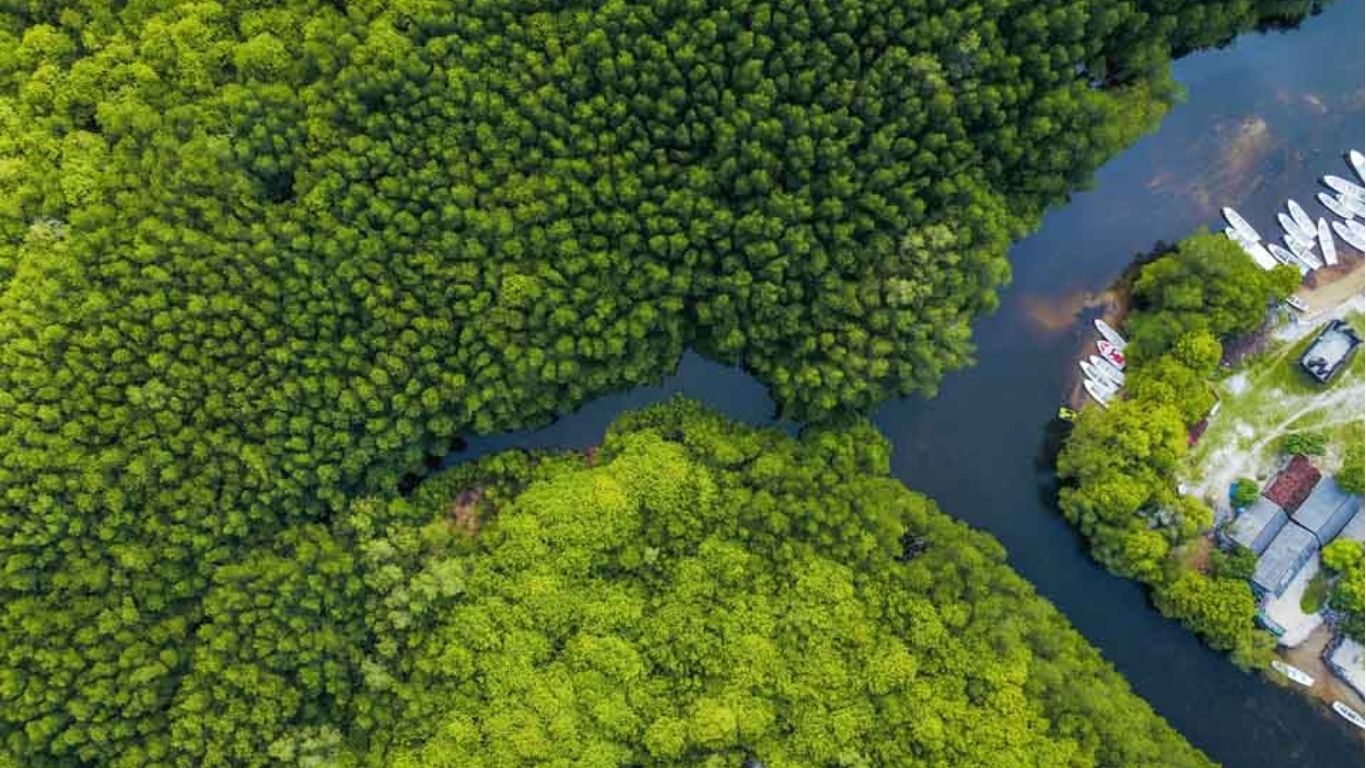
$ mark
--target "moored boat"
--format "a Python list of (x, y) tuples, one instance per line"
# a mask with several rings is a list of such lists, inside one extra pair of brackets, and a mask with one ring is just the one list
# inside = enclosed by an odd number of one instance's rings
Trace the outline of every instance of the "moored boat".
[(1277, 659), (1271, 662), (1271, 667), (1294, 682), (1306, 686), (1312, 686), (1315, 682), (1313, 677), (1298, 668)]
[(1344, 218), (1349, 220), (1355, 218), (1366, 218), (1366, 198), (1359, 198), (1346, 195), (1339, 195), (1335, 198), (1343, 208), (1346, 209), (1349, 215)]
[(1293, 255), (1312, 270), (1323, 268), (1324, 262), (1314, 252), (1316, 241), (1311, 241), (1307, 244), (1295, 240), (1287, 236), (1285, 239), (1287, 246)]
[(1340, 194), (1355, 198), (1361, 198), (1366, 197), (1366, 188), (1351, 182), (1344, 178), (1333, 175), (1327, 175), (1322, 178), (1322, 182), (1331, 189)]
[(1312, 232), (1315, 226), (1313, 220), (1303, 208), (1299, 205), (1297, 201), (1291, 199), (1287, 201), (1287, 207), (1294, 221), (1299, 224), (1302, 231), (1308, 232)]
[(1110, 361), (1097, 355), (1091, 355), (1088, 360), (1099, 375), (1099, 376), (1108, 380), (1119, 386), (1123, 386), (1126, 381), (1126, 375)]
[(1277, 219), (1286, 235), (1302, 241), (1307, 241), (1309, 238), (1309, 234), (1290, 216), (1285, 213), (1277, 213)]
[(1087, 393), (1099, 404), (1103, 407), (1108, 409), (1109, 401), (1113, 394), (1107, 394), (1104, 389), (1100, 388), (1093, 379), (1087, 379), (1083, 382), (1083, 386)]
[(1122, 351), (1127, 346), (1127, 342), (1115, 329), (1102, 319), (1098, 318), (1094, 320), (1094, 325), (1100, 335), (1118, 350)]
[(1320, 217), (1317, 222), (1317, 227), (1318, 240), (1325, 264), (1329, 266), (1335, 266), (1338, 262), (1335, 243), (1332, 232), (1326, 219)]
[(1101, 339), (1096, 342), (1097, 349), (1102, 357), (1108, 360), (1118, 368), (1122, 370), (1126, 367), (1126, 359), (1122, 352), (1113, 344), (1107, 340)]
[(1303, 301), (1296, 296), (1293, 295), (1286, 298), (1283, 302), (1296, 311), (1303, 313), (1307, 313), (1309, 308)]
[(1281, 263), (1295, 268), (1301, 272), (1301, 274), (1306, 274), (1310, 271), (1308, 266), (1291, 252), (1277, 244), (1273, 243), (1268, 245), (1268, 249), (1275, 259)]
[(1265, 270), (1271, 270), (1276, 266), (1277, 262), (1262, 244), (1258, 242), (1239, 242), (1240, 246), (1256, 264)]
[(1366, 155), (1354, 149), (1348, 152), (1348, 160), (1359, 180), (1366, 185)]
[(1230, 207), (1223, 207), (1221, 212), (1227, 222), (1236, 230), (1249, 240), (1257, 241), (1261, 240), (1261, 236), (1243, 217)]
[(1366, 253), (1366, 232), (1362, 232), (1362, 225), (1354, 221), (1342, 222), (1332, 222), (1332, 229), (1339, 237), (1360, 252)]
[(1359, 728), (1366, 729), (1366, 719), (1359, 713), (1354, 710), (1349, 706), (1339, 701), (1333, 701), (1332, 706), (1333, 710), (1342, 717), (1355, 725)]
[(1342, 219), (1349, 219), (1353, 217), (1352, 211), (1338, 200), (1337, 197), (1326, 192), (1318, 192), (1316, 196), (1320, 203), (1332, 213)]

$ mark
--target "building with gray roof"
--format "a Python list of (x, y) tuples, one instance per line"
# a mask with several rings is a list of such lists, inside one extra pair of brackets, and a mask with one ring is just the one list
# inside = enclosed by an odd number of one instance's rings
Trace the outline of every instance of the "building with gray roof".
[(1259, 556), (1264, 552), (1289, 519), (1285, 511), (1275, 502), (1263, 496), (1237, 516), (1228, 530), (1228, 537)]
[(1317, 541), (1312, 533), (1296, 524), (1285, 524), (1258, 559), (1251, 582), (1258, 591), (1279, 597), (1305, 563), (1317, 549)]
[(1362, 510), (1363, 498), (1359, 495), (1347, 493), (1333, 477), (1323, 477), (1296, 511), (1291, 518), (1302, 527), (1314, 534), (1319, 546), (1325, 545), (1334, 539), (1354, 516)]
[(1339, 536), (1366, 543), (1366, 517), (1364, 517), (1362, 509), (1359, 508), (1340, 533)]

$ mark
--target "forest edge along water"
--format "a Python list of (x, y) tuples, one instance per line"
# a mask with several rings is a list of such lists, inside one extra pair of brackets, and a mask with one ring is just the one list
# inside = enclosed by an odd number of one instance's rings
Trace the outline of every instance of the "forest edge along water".
[[(995, 535), (1006, 547), (1011, 565), (1064, 613), (1154, 708), (1198, 747), (1225, 766), (1361, 766), (1361, 736), (1350, 724), (1253, 674), (1246, 674), (1151, 607), (1140, 585), (1109, 575), (1089, 558), (1078, 538), (1053, 507), (1054, 473), (1047, 458), (1047, 429), (1074, 373), (1073, 355), (1095, 312), (1086, 311), (1133, 259), (1160, 241), (1175, 242), (1201, 226), (1218, 228), (1220, 206), (1230, 204), (1262, 221), (1288, 197), (1312, 199), (1317, 179), (1345, 148), (1362, 146), (1361, 0), (1335, 4), (1292, 31), (1246, 34), (1224, 49), (1189, 55), (1175, 64), (1173, 73), (1189, 94), (1155, 132), (1104, 165), (1091, 188), (1048, 214), (1040, 230), (1011, 248), (1014, 283), (1003, 291), (1001, 309), (975, 324), (978, 364), (947, 376), (936, 399), (909, 398), (886, 403), (873, 420), (894, 445), (892, 470), (909, 488), (929, 494), (947, 513)], [(597, 399), (545, 428), (475, 438), (447, 464), (510, 448), (582, 448), (596, 443), (616, 414), (682, 392), (736, 419), (797, 430), (797, 424), (773, 422), (774, 406), (761, 384), (743, 372), (689, 353), (663, 382)]]

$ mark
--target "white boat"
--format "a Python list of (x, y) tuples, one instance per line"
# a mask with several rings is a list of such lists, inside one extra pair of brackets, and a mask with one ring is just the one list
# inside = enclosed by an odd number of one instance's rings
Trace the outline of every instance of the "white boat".
[(1359, 151), (1351, 149), (1348, 153), (1348, 160), (1359, 180), (1366, 185), (1366, 156)]
[(1103, 407), (1108, 408), (1109, 401), (1113, 396), (1113, 392), (1107, 394), (1105, 390), (1099, 387), (1093, 379), (1086, 379), (1083, 383), (1086, 392), (1099, 404)]
[(1309, 245), (1291, 239), (1287, 235), (1286, 240), (1287, 246), (1293, 255), (1312, 270), (1320, 269), (1324, 266), (1324, 262), (1314, 253), (1314, 248), (1316, 241), (1310, 241)]
[(1338, 262), (1335, 243), (1332, 232), (1326, 219), (1320, 217), (1317, 222), (1317, 231), (1319, 244), (1323, 257), (1324, 262), (1329, 266), (1335, 266)]
[(1309, 310), (1308, 305), (1296, 296), (1293, 295), (1286, 298), (1283, 302), (1293, 309), (1301, 313), (1305, 313)]
[(1353, 217), (1352, 211), (1340, 202), (1337, 197), (1326, 192), (1318, 192), (1317, 198), (1321, 204), (1335, 215), (1343, 219), (1349, 219)]
[(1126, 375), (1116, 366), (1108, 360), (1097, 355), (1091, 355), (1088, 360), (1101, 378), (1104, 378), (1122, 387), (1126, 381)]
[(1291, 680), (1301, 685), (1308, 686), (1312, 686), (1315, 682), (1313, 677), (1298, 668), (1276, 659), (1271, 662), (1271, 667)]
[(1333, 710), (1342, 717), (1355, 725), (1359, 728), (1366, 729), (1366, 719), (1360, 714), (1347, 705), (1339, 701), (1333, 701), (1332, 706)]
[(1343, 240), (1360, 252), (1366, 253), (1366, 238), (1358, 231), (1351, 229), (1349, 225), (1356, 222), (1346, 222), (1336, 221), (1331, 224), (1333, 231)]
[(1242, 245), (1251, 242), (1257, 242), (1248, 239), (1245, 235), (1238, 230), (1232, 227), (1225, 227), (1223, 231), (1226, 237), (1237, 244)]
[(1366, 198), (1355, 198), (1348, 195), (1343, 195), (1339, 194), (1336, 198), (1340, 205), (1347, 211), (1349, 215), (1343, 218), (1347, 219), (1358, 218), (1366, 218)]
[(1308, 249), (1313, 247), (1314, 240), (1302, 233), (1296, 233), (1286, 232), (1282, 238), (1287, 248), (1294, 252)]
[(1276, 266), (1277, 262), (1274, 258), (1260, 242), (1240, 242), (1239, 245), (1257, 265), (1265, 270), (1271, 270)]
[(1126, 348), (1127, 342), (1115, 329), (1102, 319), (1098, 318), (1094, 320), (1094, 325), (1100, 335), (1117, 349), (1121, 351)]
[(1093, 363), (1088, 360), (1082, 360), (1078, 363), (1084, 374), (1086, 379), (1100, 382), (1103, 381), (1113, 386), (1118, 386), (1103, 377), (1096, 369)]
[(1313, 220), (1308, 214), (1295, 200), (1292, 199), (1287, 201), (1287, 207), (1294, 221), (1300, 225), (1301, 230), (1308, 232), (1313, 232), (1315, 225)]
[(1272, 243), (1268, 245), (1268, 249), (1275, 259), (1281, 263), (1295, 268), (1300, 271), (1302, 275), (1306, 274), (1310, 271), (1307, 264), (1306, 264), (1289, 251), (1277, 244)]
[(1253, 241), (1259, 241), (1262, 239), (1257, 230), (1250, 225), (1243, 217), (1230, 207), (1223, 207), (1221, 212), (1227, 222), (1236, 230), (1243, 234), (1244, 237)]
[(1118, 368), (1122, 370), (1126, 367), (1126, 359), (1122, 352), (1114, 345), (1107, 340), (1101, 339), (1096, 342), (1097, 349), (1102, 357), (1108, 360)]
[(1292, 217), (1284, 213), (1277, 213), (1277, 219), (1286, 235), (1292, 236), (1298, 240), (1307, 241), (1310, 236)]
[(1322, 178), (1322, 182), (1331, 189), (1340, 194), (1346, 195), (1353, 198), (1366, 198), (1366, 187), (1353, 183), (1343, 178), (1333, 175), (1327, 175)]

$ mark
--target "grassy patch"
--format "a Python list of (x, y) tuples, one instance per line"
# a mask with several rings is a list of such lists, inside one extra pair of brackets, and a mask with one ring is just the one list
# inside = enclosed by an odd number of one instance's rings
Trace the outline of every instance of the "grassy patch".
[(1300, 610), (1307, 614), (1312, 614), (1321, 610), (1326, 600), (1329, 589), (1329, 584), (1324, 572), (1320, 570), (1311, 579), (1300, 599)]
[[(1212, 502), (1225, 499), (1229, 484), (1242, 475), (1265, 481), (1288, 435), (1301, 433), (1321, 438), (1323, 446), (1315, 460), (1325, 471), (1335, 472), (1349, 443), (1361, 439), (1363, 419), (1360, 404), (1366, 379), (1366, 353), (1359, 351), (1346, 369), (1325, 386), (1315, 381), (1300, 368), (1298, 361), (1324, 323), (1319, 323), (1298, 340), (1277, 343), (1260, 354), (1247, 359), (1230, 374), (1213, 384), (1220, 398), (1220, 408), (1201, 440), (1187, 456), (1180, 476)], [(1361, 331), (1366, 324), (1366, 315), (1355, 311), (1346, 317), (1349, 324)]]

